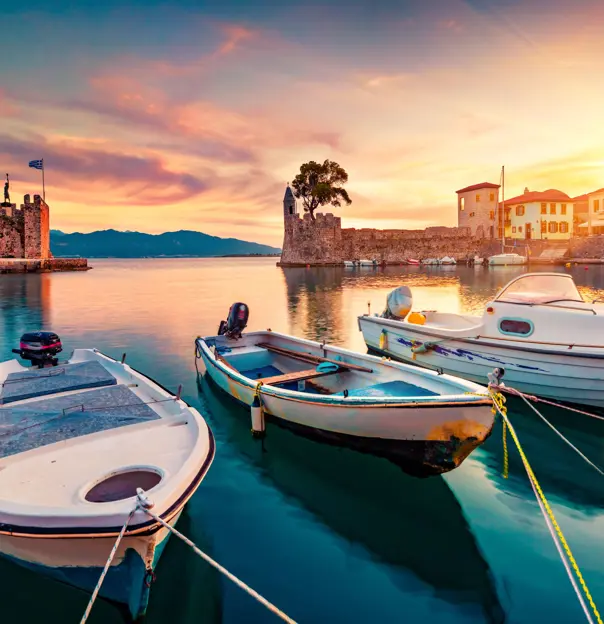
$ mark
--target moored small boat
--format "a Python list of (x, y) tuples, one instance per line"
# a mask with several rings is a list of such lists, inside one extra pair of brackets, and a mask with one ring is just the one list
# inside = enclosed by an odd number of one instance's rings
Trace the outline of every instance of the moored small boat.
[(604, 406), (604, 304), (584, 302), (569, 273), (525, 273), (510, 281), (485, 308), (482, 316), (432, 311), (412, 312), (412, 298), (408, 287), (402, 287), (398, 298), (390, 295), (392, 301), (405, 300), (406, 304), (391, 312), (389, 305), (382, 316), (359, 316), (359, 326), (368, 347), (385, 355), (478, 382), (485, 381), (495, 366), (504, 370), (506, 384), (521, 392), (567, 402)]
[(407, 265), (418, 266), (420, 265), (420, 261), (418, 259), (410, 258), (406, 258)]
[(94, 590), (118, 535), (131, 514), (126, 530), (100, 590), (100, 596), (127, 606), (134, 620), (145, 613), (154, 570), (170, 535), (168, 530), (141, 510), (135, 511), (138, 487), (145, 491), (154, 505), (153, 512), (173, 527), (186, 504), (201, 483), (214, 457), (214, 441), (211, 431), (200, 414), (179, 398), (128, 366), (92, 349), (76, 349), (69, 361), (59, 364), (54, 356), (61, 348), (58, 338), (49, 346), (46, 332), (28, 334), (29, 342), (21, 342), (22, 357), (38, 362), (45, 358), (45, 368), (25, 368), (16, 359), (0, 364), (0, 492), (0, 554), (21, 565), (87, 591)]
[(457, 263), (455, 259), (449, 256), (445, 256), (439, 260), (439, 264), (442, 265), (456, 265)]
[[(264, 425), (257, 412), (261, 404), (265, 416), (281, 424), (327, 441), (391, 458), (411, 472), (442, 473), (459, 465), (489, 434), (493, 425), (492, 405), (484, 387), (445, 375), (333, 346), (268, 331), (241, 334), (248, 320), (242, 317), (240, 323), (221, 323), (219, 335), (196, 339), (197, 356), (203, 360), (208, 375), (216, 385), (233, 397), (252, 408), (253, 429), (260, 431)], [(229, 317), (233, 319), (233, 312), (245, 304), (232, 305)]]
[(527, 264), (527, 257), (514, 253), (504, 253), (495, 255), (489, 257), (488, 261), (490, 266), (502, 266), (519, 265), (523, 265)]

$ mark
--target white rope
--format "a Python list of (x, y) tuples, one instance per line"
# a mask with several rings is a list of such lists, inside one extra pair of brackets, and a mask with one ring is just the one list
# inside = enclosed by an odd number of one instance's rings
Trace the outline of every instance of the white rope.
[(137, 504), (128, 516), (118, 536), (110, 553), (104, 568), (94, 590), (84, 614), (79, 624), (85, 624), (89, 616), (95, 601), (101, 588), (102, 584), (114, 558), (120, 543), (124, 535), (128, 525), (134, 514), (138, 508), (138, 502)]
[(139, 490), (139, 508), (142, 510), (157, 522), (158, 522), (192, 548), (194, 552), (243, 590), (281, 619), (289, 624), (296, 624), (296, 622), (250, 587), (231, 573), (209, 556), (202, 551), (189, 539), (154, 513), (147, 507), (148, 503), (144, 497), (144, 493)]
[[(550, 423), (528, 399), (532, 399), (531, 395), (526, 395), (520, 391), (503, 386), (504, 387), (499, 387), (503, 390), (511, 390), (510, 394), (520, 397), (553, 431), (587, 463), (591, 466), (600, 474), (604, 477), (604, 471), (595, 464), (587, 457), (562, 434), (555, 426)], [(564, 405), (559, 407), (565, 407)], [(578, 411), (577, 409), (572, 411)]]
[[(537, 491), (529, 470), (523, 457), (521, 457), (527, 475), (545, 521), (570, 581), (587, 619), (590, 624), (594, 624), (590, 611), (588, 609), (568, 561), (564, 553), (561, 545)], [(509, 419), (505, 413), (500, 408), (494, 399), (493, 404), (510, 429), (517, 436)], [(492, 386), (494, 390), (498, 386)]]

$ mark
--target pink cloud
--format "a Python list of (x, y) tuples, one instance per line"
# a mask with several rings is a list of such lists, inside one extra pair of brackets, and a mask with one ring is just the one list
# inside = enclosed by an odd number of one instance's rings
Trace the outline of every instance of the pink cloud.
[(8, 117), (16, 115), (19, 111), (19, 109), (6, 95), (4, 91), (0, 88), (0, 117)]

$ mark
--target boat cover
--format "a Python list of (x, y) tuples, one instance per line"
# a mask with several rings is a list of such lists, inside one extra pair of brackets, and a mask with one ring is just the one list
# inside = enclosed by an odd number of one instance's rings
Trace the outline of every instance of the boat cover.
[(160, 416), (124, 385), (116, 385), (87, 392), (52, 398), (51, 397), (16, 406), (0, 407), (0, 457), (4, 457), (72, 438), (150, 420), (160, 419)]
[(15, 372), (8, 375), (6, 380), (3, 384), (0, 394), (0, 404), (4, 404), (25, 399), (61, 392), (112, 385), (117, 383), (115, 379), (99, 362), (92, 361), (61, 365), (56, 367)]

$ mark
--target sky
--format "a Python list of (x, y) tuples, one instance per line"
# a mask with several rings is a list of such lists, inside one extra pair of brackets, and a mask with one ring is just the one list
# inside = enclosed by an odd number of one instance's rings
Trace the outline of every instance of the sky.
[(352, 205), (328, 210), (342, 216), (343, 226), (414, 229), (435, 225), (457, 225), (457, 189), (484, 181), (499, 183), (501, 165), (505, 165), (505, 197), (556, 187), (572, 197), (604, 186), (604, 2), (598, 0), (481, 0), (263, 1), (156, 1), (0, 0), (2, 43), (0, 49), (0, 171), (10, 173), (12, 201), (41, 191), (41, 173), (26, 166), (31, 159), (45, 158), (47, 200), (51, 208), (51, 227), (68, 232), (114, 228), (154, 233), (187, 229), (281, 246), (283, 231), (283, 192), (304, 161), (333, 159), (346, 169)]

